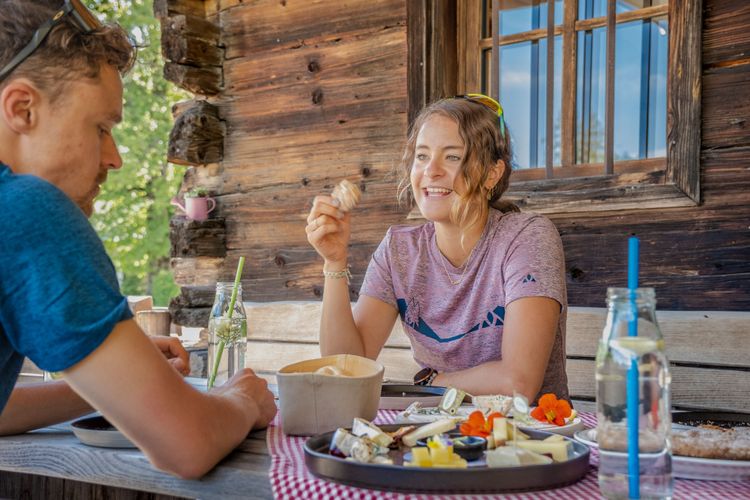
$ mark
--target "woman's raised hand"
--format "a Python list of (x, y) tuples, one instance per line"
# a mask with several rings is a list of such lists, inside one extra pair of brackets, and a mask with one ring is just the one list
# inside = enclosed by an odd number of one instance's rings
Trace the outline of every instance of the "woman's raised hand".
[(328, 264), (341, 263), (343, 268), (346, 263), (348, 255), (348, 247), (350, 236), (350, 224), (351, 214), (342, 211), (338, 200), (330, 196), (320, 195), (315, 197), (313, 205), (307, 218), (306, 232), (308, 241)]

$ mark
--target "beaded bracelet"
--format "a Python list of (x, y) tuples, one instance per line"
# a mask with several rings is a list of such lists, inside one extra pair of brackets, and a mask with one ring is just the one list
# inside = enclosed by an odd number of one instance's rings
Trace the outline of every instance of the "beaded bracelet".
[(345, 278), (347, 280), (347, 284), (349, 284), (352, 277), (348, 266), (342, 270), (338, 271), (329, 271), (323, 270), (324, 277), (334, 279), (341, 279)]

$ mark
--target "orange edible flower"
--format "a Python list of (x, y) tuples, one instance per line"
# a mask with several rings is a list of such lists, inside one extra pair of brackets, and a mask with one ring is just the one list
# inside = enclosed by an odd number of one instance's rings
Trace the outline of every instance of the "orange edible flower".
[(531, 411), (531, 416), (537, 420), (542, 422), (554, 424), (558, 426), (565, 426), (565, 418), (572, 416), (572, 410), (570, 404), (564, 399), (558, 400), (554, 394), (549, 393), (540, 397), (539, 404), (535, 409)]
[(469, 415), (468, 420), (460, 425), (460, 431), (462, 435), (469, 436), (476, 436), (486, 438), (491, 434), (495, 418), (504, 417), (500, 412), (494, 412), (485, 417), (481, 411), (478, 410), (473, 412)]

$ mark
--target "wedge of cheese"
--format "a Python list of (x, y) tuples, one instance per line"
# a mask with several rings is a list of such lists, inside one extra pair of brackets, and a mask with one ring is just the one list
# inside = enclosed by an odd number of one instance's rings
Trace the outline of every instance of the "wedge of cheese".
[(489, 467), (515, 467), (525, 465), (530, 465), (547, 464), (552, 463), (552, 459), (544, 455), (539, 454), (535, 452), (521, 448), (515, 448), (512, 446), (503, 446), (486, 452), (486, 462)]
[(370, 422), (361, 418), (354, 418), (352, 428), (352, 434), (358, 437), (367, 437), (379, 446), (388, 447), (393, 442), (393, 438), (385, 433), (378, 427)]
[(418, 440), (430, 437), (439, 434), (445, 433), (454, 429), (456, 425), (457, 420), (452, 418), (448, 418), (444, 419), (441, 419), (420, 427), (402, 437), (402, 441), (405, 445), (411, 447), (415, 446)]
[(503, 417), (499, 417), (493, 419), (493, 430), (492, 434), (494, 441), (494, 446), (502, 446), (508, 439), (508, 428), (507, 419)]
[(540, 454), (549, 454), (555, 462), (563, 462), (568, 460), (569, 451), (571, 446), (569, 441), (555, 441), (549, 442), (533, 440), (526, 440), (522, 441), (517, 441), (517, 447), (533, 451)]

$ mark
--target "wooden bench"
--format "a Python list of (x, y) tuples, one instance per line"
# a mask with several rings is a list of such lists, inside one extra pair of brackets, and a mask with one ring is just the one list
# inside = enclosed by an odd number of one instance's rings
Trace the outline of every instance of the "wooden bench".
[[(750, 413), (750, 312), (706, 312), (658, 311), (657, 315), (664, 338), (672, 375), (672, 401), (674, 406), (684, 408), (722, 409)], [(320, 356), (318, 338), (321, 309), (321, 302), (269, 302), (245, 304), (248, 314), (248, 334), (247, 365), (274, 384), (276, 371), (287, 364)], [(595, 355), (607, 314), (604, 308), (571, 307), (568, 314), (566, 347), (567, 357), (567, 370), (571, 395), (576, 400), (593, 401), (595, 397)], [(409, 342), (398, 320), (393, 331), (378, 359), (386, 368), (385, 377), (388, 381), (410, 383), (414, 374), (419, 368), (412, 358)]]
[[(750, 413), (750, 313), (715, 311), (658, 311), (657, 315), (664, 338), (672, 375), (672, 402), (675, 407), (739, 411)], [(289, 363), (320, 356), (318, 339), (321, 308), (320, 301), (245, 303), (248, 316), (248, 343), (246, 364), (271, 383), (276, 383), (275, 372)], [(605, 308), (570, 307), (568, 316), (566, 346), (568, 379), (571, 396), (577, 401), (595, 401), (594, 359), (606, 316)], [(398, 320), (378, 360), (385, 366), (385, 378), (392, 383), (410, 383), (419, 366), (413, 360), (408, 340)], [(41, 381), (41, 372), (27, 360), (20, 381)], [(205, 347), (190, 354), (205, 359)]]

